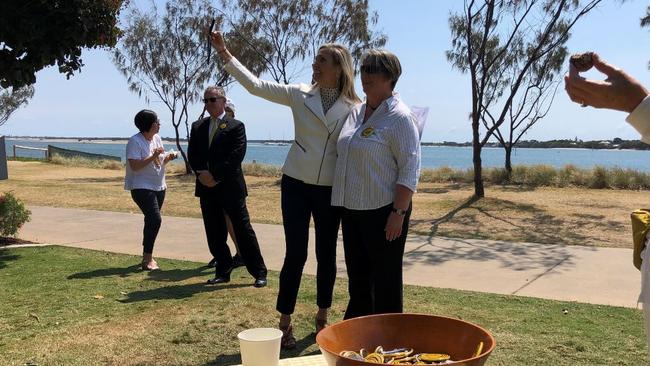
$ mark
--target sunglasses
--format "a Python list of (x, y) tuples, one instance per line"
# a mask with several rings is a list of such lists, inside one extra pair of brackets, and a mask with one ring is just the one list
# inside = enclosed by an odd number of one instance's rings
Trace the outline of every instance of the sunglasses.
[(208, 97), (210, 98), (205, 98), (204, 97), (203, 102), (207, 104), (208, 103), (214, 103), (218, 100), (225, 100), (225, 98), (221, 97)]
[(370, 74), (385, 73), (387, 72), (385, 68), (381, 66), (373, 64), (368, 64), (370, 65), (361, 65), (360, 68), (360, 72)]

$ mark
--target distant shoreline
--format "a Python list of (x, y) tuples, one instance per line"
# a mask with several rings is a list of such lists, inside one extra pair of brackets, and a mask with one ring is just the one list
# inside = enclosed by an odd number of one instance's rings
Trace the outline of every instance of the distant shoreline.
[[(534, 148), (547, 149), (586, 149), (609, 150), (650, 150), (650, 146), (638, 140), (624, 140), (616, 138), (612, 140), (604, 140), (584, 141), (575, 139), (573, 140), (555, 140), (545, 141), (529, 140), (521, 141), (514, 147), (517, 149)], [(105, 144), (127, 144), (129, 137), (66, 137), (44, 136), (4, 136), (8, 140), (15, 140), (70, 143), (68, 142), (82, 143)], [(469, 142), (462, 143), (445, 141), (443, 142), (422, 142), (420, 146), (427, 147), (458, 147), (471, 148), (473, 143)], [(271, 145), (288, 145), (293, 143), (293, 140), (248, 140), (249, 143), (255, 143)], [(499, 143), (491, 142), (486, 144), (483, 148), (503, 148)], [(169, 137), (162, 137), (163, 141), (169, 143), (176, 143), (175, 138)], [(187, 139), (180, 139), (180, 143), (187, 143)]]

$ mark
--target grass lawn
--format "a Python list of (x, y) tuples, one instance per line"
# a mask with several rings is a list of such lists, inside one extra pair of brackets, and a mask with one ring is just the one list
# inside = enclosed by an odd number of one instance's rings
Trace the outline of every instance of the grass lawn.
[[(229, 285), (214, 287), (203, 284), (212, 272), (198, 263), (168, 260), (159, 260), (165, 270), (147, 273), (137, 270), (138, 257), (79, 249), (52, 246), (36, 248), (0, 248), (0, 364), (5, 365), (229, 365), (240, 363), (236, 334), (246, 328), (276, 325), (275, 300), (277, 293), (277, 272), (270, 273), (268, 288), (253, 289), (249, 276), (242, 269), (236, 270)], [(493, 333), (499, 343), (487, 365), (648, 365), (640, 310), (632, 309), (411, 286), (405, 287), (405, 311), (458, 317), (482, 325)], [(294, 352), (283, 353), (281, 358), (318, 353), (312, 332), (312, 320), (315, 310), (314, 278), (305, 275), (296, 309), (295, 328), (298, 346)], [(340, 320), (346, 303), (346, 282), (338, 279), (331, 321)]]
[[(476, 202), (468, 201), (473, 193), (472, 185), (429, 183), (421, 183), (414, 197), (410, 232), (424, 235), (543, 243), (632, 248), (629, 213), (634, 209), (647, 206), (650, 201), (647, 191), (574, 188), (492, 186), (486, 187), (486, 197)], [(11, 191), (28, 204), (61, 207), (71, 207), (128, 212), (140, 212), (123, 187), (124, 171), (73, 167), (37, 162), (9, 161), (9, 180), (0, 181), (0, 191)], [(277, 178), (247, 176), (249, 195), (247, 202), (252, 222), (281, 224), (280, 189)], [(200, 217), (198, 201), (194, 196), (194, 180), (193, 176), (167, 175), (168, 190), (162, 214), (173, 216)]]

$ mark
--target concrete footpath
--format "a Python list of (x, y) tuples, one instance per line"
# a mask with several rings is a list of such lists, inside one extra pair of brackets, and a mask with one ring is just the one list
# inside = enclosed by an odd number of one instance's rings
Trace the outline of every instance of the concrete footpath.
[[(640, 285), (640, 273), (632, 266), (632, 249), (597, 248), (572, 246), (501, 242), (485, 240), (453, 239), (410, 235), (406, 245), (404, 260), (404, 282), (408, 284), (506, 294), (630, 307), (635, 307)], [(19, 238), (46, 244), (53, 244), (130, 254), (141, 255), (143, 215), (101, 211), (30, 206), (32, 213), (31, 221), (19, 231)], [(193, 218), (164, 217), (154, 251), (155, 257), (181, 259), (208, 263), (211, 257), (208, 251), (202, 220)], [(284, 257), (284, 233), (281, 225), (254, 224), (254, 226), (268, 269), (279, 271)], [(315, 274), (315, 260), (312, 230), (308, 263), (305, 268), (306, 273)], [(338, 257), (338, 273), (340, 277), (346, 277), (342, 243), (339, 236)]]

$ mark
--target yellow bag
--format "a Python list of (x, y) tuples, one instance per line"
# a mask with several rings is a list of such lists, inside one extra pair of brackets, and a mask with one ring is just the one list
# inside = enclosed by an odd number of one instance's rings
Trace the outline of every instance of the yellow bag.
[(645, 248), (646, 236), (650, 230), (650, 210), (646, 209), (637, 209), (631, 213), (632, 228), (634, 248), (633, 251), (633, 263), (636, 268), (640, 270), (642, 261), (641, 256), (641, 251)]

